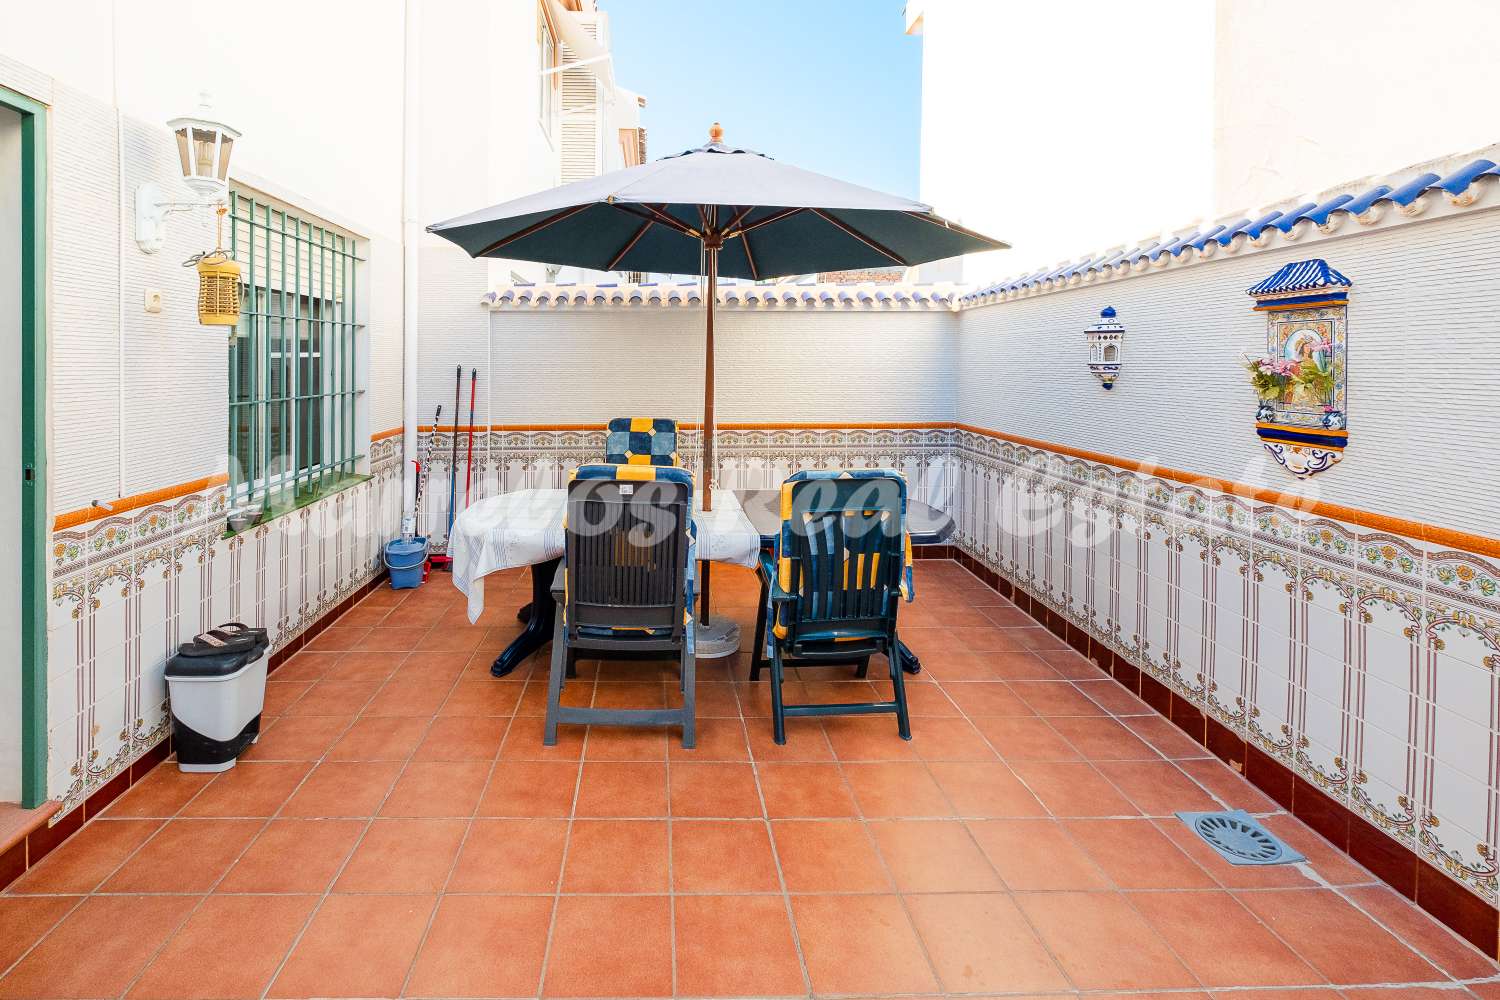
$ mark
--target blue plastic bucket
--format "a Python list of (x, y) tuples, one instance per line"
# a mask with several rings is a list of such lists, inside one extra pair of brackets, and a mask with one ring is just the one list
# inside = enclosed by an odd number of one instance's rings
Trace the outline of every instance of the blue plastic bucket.
[(383, 561), (389, 572), (392, 589), (409, 589), (418, 587), (423, 582), (424, 566), (428, 551), (428, 540), (424, 535), (408, 539), (395, 539), (386, 544), (383, 551)]

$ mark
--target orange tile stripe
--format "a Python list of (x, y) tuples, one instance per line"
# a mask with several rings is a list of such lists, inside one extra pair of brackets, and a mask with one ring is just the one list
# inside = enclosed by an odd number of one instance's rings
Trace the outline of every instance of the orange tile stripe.
[[(868, 429), (878, 430), (893, 429), (951, 429), (958, 426), (951, 422), (869, 422), (835, 423), (797, 422), (795, 423), (724, 423), (715, 425), (720, 430), (845, 430)], [(699, 424), (686, 424), (682, 426), (696, 429)]]
[(1114, 466), (1216, 491), (1274, 504), (1306, 514), (1310, 514), (1416, 539), (1435, 545), (1493, 557), (1500, 557), (1500, 540), (1489, 537), (1320, 501), (1311, 501), (1272, 490), (1208, 476), (1194, 474), (1105, 454), (1019, 436), (971, 425), (956, 424), (957, 429), (1067, 456)]
[(227, 483), (227, 475), (219, 474), (110, 501), (113, 510), (91, 507), (59, 514), (54, 519), (53, 531), (62, 530), (184, 496)]
[[(58, 514), (54, 519), (53, 531), (64, 530), (157, 503), (174, 499), (229, 482), (226, 474), (219, 474), (110, 501), (113, 510), (107, 511), (95, 506)], [(382, 440), (402, 433), (403, 428), (397, 427), (371, 435), (370, 441)]]
[[(1265, 488), (1148, 464), (1112, 455), (1006, 433), (974, 425), (950, 422), (872, 422), (868, 423), (725, 423), (717, 426), (726, 430), (956, 429), (1058, 454), (1126, 469), (1327, 518), (1478, 555), (1500, 558), (1500, 539), (1320, 501), (1310, 501)], [(227, 482), (227, 476), (218, 475), (115, 500), (113, 512), (91, 507), (56, 516), (53, 531), (61, 530), (178, 497)], [(602, 431), (598, 423), (579, 424), (505, 424), (475, 425), (475, 430), (504, 431)], [(419, 431), (452, 432), (456, 425), (419, 425)], [(371, 440), (380, 440), (402, 432), (399, 427), (372, 436)], [(698, 424), (681, 424), (684, 429), (697, 429)]]
[[(1310, 501), (1269, 489), (1153, 465), (1115, 456), (954, 422), (873, 422), (869, 423), (725, 423), (717, 425), (720, 430), (951, 429), (958, 429), (1050, 452), (1148, 474), (1331, 519), (1466, 552), (1500, 558), (1500, 539), (1320, 501)], [(476, 430), (507, 431), (602, 431), (598, 423), (580, 424), (500, 424), (476, 426)], [(436, 430), (452, 432), (453, 425), (439, 425)], [(698, 424), (683, 423), (682, 429), (698, 429)], [(432, 424), (418, 429), (431, 432)]]
[[(716, 430), (831, 430), (882, 429), (952, 429), (957, 426), (953, 422), (866, 422), (832, 423), (828, 422), (772, 423), (717, 423)], [(579, 424), (504, 424), (474, 425), (475, 431), (605, 431), (602, 423)], [(470, 425), (419, 425), (418, 432), (450, 432), (454, 430), (467, 431)], [(695, 422), (681, 422), (678, 429), (697, 430), (702, 426)]]

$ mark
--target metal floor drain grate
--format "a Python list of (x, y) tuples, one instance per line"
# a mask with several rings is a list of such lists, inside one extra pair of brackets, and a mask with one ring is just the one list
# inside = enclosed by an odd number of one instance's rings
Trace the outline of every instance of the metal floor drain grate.
[(1267, 830), (1243, 809), (1221, 812), (1177, 814), (1199, 837), (1229, 862), (1236, 865), (1270, 865), (1303, 862), (1305, 858)]

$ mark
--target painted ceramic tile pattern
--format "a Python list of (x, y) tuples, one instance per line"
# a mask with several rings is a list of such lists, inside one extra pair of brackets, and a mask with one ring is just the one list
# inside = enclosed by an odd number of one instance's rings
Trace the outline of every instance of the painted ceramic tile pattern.
[[(952, 505), (953, 429), (947, 428), (855, 429), (764, 429), (719, 431), (716, 435), (716, 486), (731, 489), (776, 489), (792, 473), (805, 469), (884, 467), (900, 469), (909, 480), (911, 495), (948, 510)], [(463, 507), (466, 484), (470, 503), (504, 492), (522, 489), (563, 489), (570, 470), (582, 464), (599, 461), (604, 449), (604, 429), (594, 430), (521, 430), (488, 431), (474, 436), (472, 480), (464, 458), (468, 442), (460, 440), (457, 480), (458, 508)], [(420, 434), (417, 453), (423, 456), (426, 475), (422, 528), (439, 551), (446, 544), (452, 439), (448, 432)], [(686, 468), (698, 470), (702, 455), (701, 431), (685, 430), (679, 433), (679, 459)]]
[[(956, 542), (1205, 712), (1492, 903), (1497, 899), (1496, 847), (1500, 810), (1496, 760), (1500, 737), (1500, 568), (1478, 557), (1198, 487), (1033, 449), (961, 429), (732, 429), (717, 435), (718, 481), (727, 488), (773, 488), (798, 469), (886, 466), (904, 470), (916, 495), (955, 514)], [(54, 535), (51, 652), (52, 790), (72, 804), (162, 737), (166, 725), (161, 667), (172, 644), (219, 620), (263, 621), (283, 643), (378, 569), (379, 539), (393, 534), (400, 519), (400, 439), (372, 443), (372, 481), (240, 536), (223, 539), (221, 490)], [(470, 503), (515, 488), (561, 488), (570, 469), (602, 453), (603, 430), (505, 430), (476, 436)], [(423, 527), (441, 548), (447, 519), (450, 436), (422, 434), (418, 453), (431, 454)], [(682, 434), (683, 463), (694, 467), (702, 454), (697, 432)], [(460, 506), (468, 470), (459, 459)]]
[(233, 537), (225, 537), (226, 494), (222, 486), (53, 534), (48, 644), (49, 794), (69, 811), (166, 736), (169, 726), (164, 665), (176, 645), (214, 624), (237, 620), (269, 628), (273, 651), (286, 643), (379, 571), (380, 543), (399, 529), (401, 440), (397, 435), (371, 444), (371, 479)]
[(1187, 700), (1492, 903), (1497, 897), (1496, 841), (1500, 817), (1500, 719), (1500, 568), (1468, 553), (1430, 550), (1420, 543), (1280, 507), (1037, 450), (964, 430), (954, 436), (958, 544)]

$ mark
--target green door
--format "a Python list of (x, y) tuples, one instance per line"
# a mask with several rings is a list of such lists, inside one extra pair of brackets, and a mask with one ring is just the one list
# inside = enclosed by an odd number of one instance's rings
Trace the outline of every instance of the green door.
[[(0, 605), (0, 720), (1, 801), (18, 799), (33, 808), (46, 799), (47, 765), (46, 657), (47, 579), (47, 494), (45, 472), (46, 245), (46, 107), (35, 101), (0, 86), (0, 371), (9, 372), (0, 388), (0, 500), (4, 523), (0, 530), (0, 558), (20, 567), (22, 586)], [(19, 727), (9, 714), (19, 711)]]

